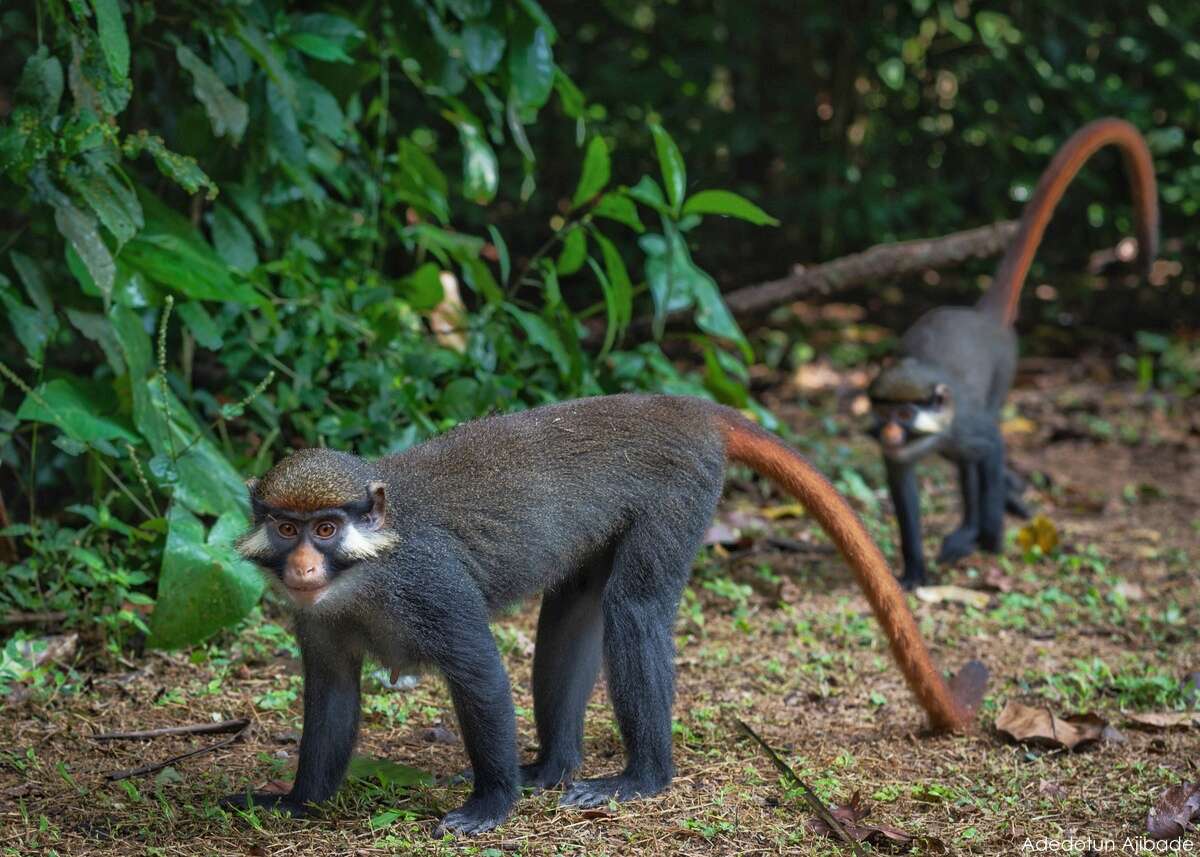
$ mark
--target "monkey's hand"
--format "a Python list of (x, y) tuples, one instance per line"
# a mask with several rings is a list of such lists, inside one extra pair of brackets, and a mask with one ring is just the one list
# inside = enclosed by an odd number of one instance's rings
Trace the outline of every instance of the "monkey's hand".
[(503, 822), (509, 816), (514, 801), (505, 795), (498, 795), (486, 797), (473, 795), (463, 806), (449, 813), (442, 819), (435, 832), (435, 836), (440, 837), (449, 834), (456, 836), (469, 836), (485, 832), (494, 828)]
[(309, 813), (305, 804), (292, 798), (290, 794), (267, 792), (243, 792), (226, 796), (219, 800), (219, 805), (224, 808), (243, 811), (255, 808), (277, 811), (281, 813), (295, 817), (304, 817)]

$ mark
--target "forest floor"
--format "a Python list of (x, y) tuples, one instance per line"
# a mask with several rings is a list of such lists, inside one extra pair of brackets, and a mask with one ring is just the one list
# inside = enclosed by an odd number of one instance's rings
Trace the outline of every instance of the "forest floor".
[[(1049, 550), (1022, 549), (1020, 521), (1011, 518), (1005, 559), (977, 555), (939, 573), (937, 582), (973, 591), (933, 590), (944, 601), (909, 600), (939, 663), (949, 670), (976, 656), (988, 664), (992, 677), (976, 735), (930, 736), (851, 577), (816, 526), (779, 494), (735, 473), (717, 523), (725, 546), (707, 548), (679, 616), (674, 787), (655, 798), (587, 812), (558, 810), (555, 792), (526, 796), (502, 828), (464, 843), (430, 839), (438, 817), (464, 800), (466, 786), (440, 784), (466, 765), (446, 692), (431, 676), (409, 690), (390, 691), (369, 677), (359, 753), (428, 771), (438, 784), (410, 785), (406, 767), (365, 769), (309, 821), (216, 809), (219, 795), (289, 779), (302, 716), (295, 651), (284, 628), (262, 618), (209, 646), (173, 654), (155, 653), (87, 675), (80, 691), (8, 699), (0, 728), (0, 853), (81, 855), (318, 854), (850, 854), (847, 846), (813, 832), (806, 802), (733, 723), (737, 717), (752, 725), (830, 805), (861, 799), (871, 811), (864, 821), (919, 836), (910, 853), (1025, 853), (1068, 838), (1115, 839), (1140, 836), (1155, 798), (1174, 782), (1200, 780), (1200, 725), (1152, 732), (1131, 723), (1130, 714), (1179, 710), (1200, 679), (1200, 401), (1163, 401), (1095, 377), (1104, 364), (1026, 362), (1005, 423), (1016, 467), (1034, 481), (1026, 498), (1053, 526), (1024, 531)], [(892, 555), (894, 539), (876, 451), (857, 431), (852, 374), (830, 370), (776, 383), (763, 397), (852, 497)], [(1094, 713), (1120, 732), (1076, 752), (1017, 745), (998, 734), (993, 723), (1007, 701), (1022, 701), (1064, 715)], [(535, 603), (494, 624), (512, 678), (523, 754), (535, 749), (529, 680), (536, 611)], [(239, 740), (150, 774), (111, 782), (105, 775), (208, 746), (221, 734), (98, 742), (94, 734), (245, 717), (251, 724)], [(597, 689), (589, 709), (584, 775), (609, 773), (621, 765), (621, 746), (604, 693)], [(929, 552), (955, 524), (958, 497), (948, 465), (924, 468)]]

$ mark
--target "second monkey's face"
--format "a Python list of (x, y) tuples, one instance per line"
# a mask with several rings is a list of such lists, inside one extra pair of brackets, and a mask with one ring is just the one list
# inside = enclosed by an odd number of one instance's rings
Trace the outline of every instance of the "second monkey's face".
[(935, 449), (953, 423), (954, 409), (949, 386), (940, 382), (918, 392), (905, 390), (906, 396), (888, 396), (886, 379), (881, 376), (885, 383), (874, 385), (871, 392), (872, 424), (869, 431), (879, 442), (884, 456), (900, 463), (911, 461)]
[(237, 549), (243, 556), (274, 576), (295, 606), (303, 609), (315, 606), (330, 593), (337, 578), (359, 562), (373, 558), (396, 541), (395, 534), (385, 528), (385, 505), (382, 485), (368, 486), (362, 501), (331, 508), (303, 512), (265, 504), (254, 498), (254, 527), (237, 542)]

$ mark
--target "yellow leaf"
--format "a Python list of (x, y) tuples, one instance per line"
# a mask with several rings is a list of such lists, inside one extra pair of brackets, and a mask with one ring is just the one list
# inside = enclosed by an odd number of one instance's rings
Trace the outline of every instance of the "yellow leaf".
[(1024, 434), (1030, 434), (1037, 428), (1036, 423), (1029, 419), (1021, 416), (1017, 416), (1003, 421), (1000, 427), (1003, 435)]
[(1055, 526), (1049, 519), (1042, 515), (1037, 515), (1027, 524), (1020, 529), (1017, 536), (1017, 541), (1023, 550), (1029, 551), (1035, 546), (1039, 548), (1043, 554), (1049, 554), (1059, 545), (1059, 535)]
[(774, 521), (786, 518), (793, 518), (802, 517), (805, 513), (804, 507), (800, 504), (788, 504), (784, 505), (762, 508), (760, 511), (763, 517), (769, 520)]

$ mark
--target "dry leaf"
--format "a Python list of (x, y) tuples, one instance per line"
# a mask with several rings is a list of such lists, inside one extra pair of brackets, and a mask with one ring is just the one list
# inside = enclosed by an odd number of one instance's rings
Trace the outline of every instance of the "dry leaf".
[(968, 605), (980, 609), (986, 608), (990, 600), (990, 595), (987, 593), (953, 585), (919, 587), (914, 590), (916, 597), (923, 602), (932, 604), (945, 603), (956, 603)]
[(1147, 822), (1147, 831), (1150, 837), (1156, 839), (1174, 839), (1195, 828), (1195, 822), (1200, 821), (1200, 783), (1195, 782), (1189, 783), (1185, 782), (1168, 788), (1158, 799), (1148, 813)]
[(1113, 588), (1113, 592), (1128, 601), (1134, 602), (1143, 600), (1146, 594), (1140, 585), (1126, 581), (1121, 581)]
[(50, 663), (60, 664), (71, 659), (75, 653), (79, 637), (78, 633), (73, 632), (62, 635), (51, 635), (17, 642), (19, 654), (34, 668)]
[(1054, 781), (1042, 779), (1038, 785), (1038, 792), (1045, 796), (1060, 800), (1065, 798), (1067, 794), (1067, 790), (1060, 784)]
[(736, 545), (741, 539), (741, 531), (724, 521), (717, 519), (712, 522), (705, 533), (703, 541), (704, 545)]
[(1017, 416), (1001, 422), (1000, 429), (1002, 434), (1006, 436), (1018, 434), (1029, 434), (1034, 432), (1037, 427), (1036, 423), (1025, 417)]
[(1014, 582), (999, 566), (991, 566), (984, 573), (981, 584), (988, 589), (1003, 593), (1011, 592), (1016, 587)]
[(1022, 549), (1027, 551), (1037, 546), (1043, 554), (1048, 554), (1059, 545), (1059, 534), (1054, 524), (1046, 516), (1038, 515), (1018, 531), (1017, 540)]
[(1157, 731), (1175, 728), (1187, 728), (1200, 725), (1200, 711), (1192, 712), (1135, 713), (1127, 715), (1127, 721), (1135, 726)]
[[(926, 837), (919, 837), (888, 825), (864, 824), (863, 820), (870, 812), (869, 806), (856, 791), (847, 804), (831, 806), (829, 811), (850, 837), (859, 842), (866, 842), (879, 849), (901, 853), (909, 851), (919, 842), (926, 853), (936, 853), (945, 849), (939, 840)], [(810, 818), (806, 824), (811, 832), (833, 839), (839, 839), (836, 833), (821, 818)]]
[(1056, 716), (1046, 707), (1035, 707), (1009, 701), (997, 717), (994, 725), (997, 730), (1011, 739), (1020, 743), (1054, 749), (1077, 750), (1101, 741), (1122, 742), (1126, 740), (1120, 732), (1112, 728), (1103, 718), (1091, 713), (1063, 718)]
[(763, 517), (770, 521), (774, 521), (786, 518), (797, 518), (805, 515), (805, 509), (803, 505), (796, 503), (762, 508), (760, 511)]
[(462, 301), (457, 279), (453, 273), (443, 270), (438, 276), (443, 289), (443, 299), (430, 313), (428, 317), (429, 325), (438, 343), (444, 347), (462, 353), (466, 352), (467, 342), (465, 330), (465, 308)]

